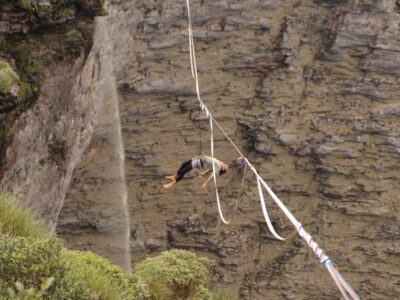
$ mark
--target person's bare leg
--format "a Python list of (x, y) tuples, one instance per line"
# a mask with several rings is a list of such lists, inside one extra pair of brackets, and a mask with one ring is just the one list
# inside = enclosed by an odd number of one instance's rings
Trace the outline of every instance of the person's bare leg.
[(177, 175), (178, 174), (176, 174), (169, 176), (165, 176), (166, 179), (175, 179)]
[(176, 181), (174, 180), (171, 182), (163, 185), (164, 188), (168, 189), (173, 187), (176, 183)]

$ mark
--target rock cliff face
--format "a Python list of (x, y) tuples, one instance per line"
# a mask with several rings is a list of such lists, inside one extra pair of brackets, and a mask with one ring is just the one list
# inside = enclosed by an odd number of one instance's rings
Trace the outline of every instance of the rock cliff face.
[[(0, 177), (2, 187), (20, 195), (24, 205), (34, 208), (38, 214), (42, 216), (54, 227), (66, 193), (76, 164), (90, 139), (99, 103), (99, 87), (104, 87), (106, 69), (101, 70), (102, 58), (107, 55), (107, 48), (102, 45), (102, 33), (97, 31), (93, 39), (93, 19), (98, 1), (93, 2), (93, 11), (88, 12), (81, 9), (79, 15), (76, 9), (77, 2), (49, 1), (1, 1), (1, 20), (0, 27), (1, 57), (16, 69), (18, 80), (17, 94), (11, 98), (6, 94), (0, 94), (0, 105), (2, 109), (0, 113), (1, 168)], [(4, 154), (4, 146), (8, 146)]]
[[(399, 198), (396, 191), (399, 181), (399, 146), (398, 139), (400, 127), (398, 92), (399, 40), (399, 8), (395, 1), (269, 1), (192, 1), (193, 26), (202, 95), (204, 100), (220, 122), (289, 208), (339, 266), (341, 271), (363, 298), (392, 298), (399, 294)], [(200, 128), (204, 153), (208, 151), (207, 121), (198, 113), (189, 66), (185, 4), (181, 1), (133, 1), (129, 4), (114, 4), (130, 18), (118, 31), (129, 30), (131, 55), (117, 64), (129, 65), (117, 73), (122, 98), (120, 104), (126, 159), (126, 170), (131, 221), (132, 249), (134, 261), (147, 254), (154, 254), (171, 247), (187, 248), (218, 260), (216, 280), (221, 286), (237, 293), (244, 299), (331, 299), (339, 295), (324, 268), (316, 264), (313, 254), (298, 237), (284, 243), (273, 240), (267, 232), (256, 195), (254, 178), (250, 175), (245, 178), (244, 191), (240, 190), (241, 175), (234, 171), (219, 180), (224, 210), (228, 216), (234, 214), (232, 224), (227, 227), (219, 222), (212, 187), (207, 191), (199, 190), (200, 182), (196, 179), (184, 180), (175, 189), (166, 191), (161, 187), (163, 176), (173, 173), (181, 162), (199, 153)], [(230, 164), (238, 155), (221, 134), (216, 139), (216, 156)], [(288, 235), (292, 230), (289, 223), (270, 201), (271, 213), (278, 230)]]
[(52, 25), (63, 24), (70, 21), (75, 20), (83, 16), (92, 16), (102, 14), (104, 13), (103, 6), (104, 0), (74, 0), (70, 1), (48, 0), (19, 0), (15, 1), (5, 0), (0, 1), (0, 41), (9, 36), (16, 33), (27, 33), (44, 25)]
[[(217, 119), (287, 206), (340, 268), (341, 272), (363, 299), (394, 299), (400, 292), (400, 248), (399, 197), (396, 191), (399, 184), (400, 140), (399, 67), (400, 61), (399, 6), (395, 0), (333, 0), (249, 1), (229, 0), (225, 1), (192, 1), (193, 26), (202, 97)], [(210, 257), (218, 262), (214, 280), (221, 288), (230, 290), (242, 299), (338, 299), (338, 292), (324, 268), (315, 263), (315, 257), (298, 236), (286, 242), (274, 241), (267, 231), (259, 205), (254, 179), (248, 171), (241, 186), (243, 174), (234, 169), (219, 179), (224, 213), (233, 220), (227, 227), (219, 222), (212, 186), (206, 191), (199, 188), (201, 182), (195, 178), (184, 179), (172, 191), (162, 189), (163, 176), (173, 174), (181, 162), (199, 153), (201, 147), (208, 154), (209, 138), (205, 117), (199, 113), (195, 97), (194, 83), (190, 75), (185, 1), (128, 1), (114, 0), (106, 3), (116, 82), (119, 89), (119, 106), (123, 140), (130, 224), (132, 262), (172, 247), (185, 248)], [(68, 145), (84, 145), (83, 140), (76, 128), (91, 130), (90, 114), (104, 109), (98, 97), (80, 99), (73, 96), (75, 105), (89, 105), (86, 117), (67, 109), (61, 100), (53, 105), (61, 120), (39, 118), (50, 106), (49, 101), (38, 102), (16, 125), (18, 134), (8, 152), (8, 163), (12, 165), (2, 182), (14, 186), (35, 203), (40, 203), (54, 222), (62, 205), (58, 229), (71, 245), (94, 250), (112, 258), (124, 251), (113, 246), (113, 235), (126, 236), (119, 223), (124, 214), (120, 208), (113, 210), (106, 204), (124, 198), (121, 172), (111, 167), (122, 162), (115, 130), (105, 122), (96, 124), (99, 134), (94, 137), (68, 189), (68, 183), (75, 163), (62, 174), (49, 159), (49, 147), (36, 141), (70, 136)], [(82, 71), (76, 70), (77, 79), (88, 75), (85, 85), (73, 84), (76, 97), (98, 94), (110, 79), (96, 62), (103, 48), (95, 43), (99, 52), (92, 51)], [(238, 155), (222, 135), (217, 134), (215, 142), (217, 157), (233, 165)], [(277, 230), (284, 235), (291, 234), (292, 226), (270, 200), (269, 210)], [(25, 162), (19, 168), (12, 155), (21, 150), (36, 163)], [(79, 157), (85, 147), (68, 146), (68, 157)], [(39, 129), (44, 122), (57, 130), (50, 136)], [(56, 88), (49, 80), (43, 91), (53, 94)], [(38, 177), (42, 168), (54, 171), (52, 176)], [(70, 116), (78, 126), (68, 126), (64, 115)], [(29, 133), (27, 124), (36, 124), (35, 135)], [(107, 118), (117, 121), (119, 116), (110, 113)], [(62, 200), (69, 191), (64, 205)]]
[(88, 147), (80, 160), (78, 167), (74, 172), (73, 179), (65, 200), (61, 214), (58, 219), (57, 224), (58, 234), (64, 237), (69, 247), (80, 249), (89, 249), (94, 251), (98, 254), (109, 258), (112, 262), (121, 265), (128, 273), (131, 269), (129, 239), (130, 234), (127, 204), (127, 193), (124, 174), (124, 157), (119, 114), (117, 89), (114, 77), (112, 58), (112, 44), (109, 34), (109, 23), (103, 18), (97, 22), (97, 30), (102, 33), (100, 41), (107, 54), (102, 57), (101, 68), (105, 77), (99, 94), (96, 94), (99, 99), (97, 106), (97, 114), (92, 136)]
[[(94, 25), (93, 16), (104, 14), (101, 0), (91, 1), (1, 1), (0, 44), (1, 54), (0, 77), (1, 81), (0, 100), (0, 144), (1, 162), (0, 178), (1, 187), (19, 195), (24, 205), (33, 208), (35, 212), (46, 220), (50, 227), (55, 228), (58, 222), (60, 235), (65, 232), (64, 223), (68, 224), (69, 232), (79, 231), (79, 237), (85, 236), (85, 244), (95, 243), (97, 252), (130, 270), (129, 240), (129, 226), (126, 205), (126, 191), (124, 179), (124, 160), (118, 108), (118, 97), (114, 77), (112, 54), (113, 43), (109, 39), (110, 25), (105, 17), (99, 18)], [(95, 214), (85, 211), (84, 217), (94, 222), (94, 215), (100, 211), (101, 223), (96, 229), (100, 230), (103, 240), (85, 234), (85, 226), (68, 220), (68, 208), (75, 195), (78, 200), (72, 202), (74, 213), (79, 212), (79, 200), (86, 204), (95, 203)], [(72, 191), (67, 194), (76, 165), (82, 159), (81, 167), (75, 173), (74, 187), (81, 177), (90, 182), (86, 192), (78, 195)], [(111, 245), (104, 243), (105, 232), (110, 236)], [(63, 218), (58, 221), (59, 211), (64, 208)], [(96, 190), (96, 197), (89, 193), (90, 188)], [(3, 75), (7, 75), (7, 86), (3, 84)], [(82, 158), (83, 153), (89, 145), (89, 152)], [(67, 240), (71, 247), (75, 246), (71, 240)], [(96, 181), (101, 181), (100, 185), (96, 187)], [(100, 174), (101, 169), (107, 171)]]

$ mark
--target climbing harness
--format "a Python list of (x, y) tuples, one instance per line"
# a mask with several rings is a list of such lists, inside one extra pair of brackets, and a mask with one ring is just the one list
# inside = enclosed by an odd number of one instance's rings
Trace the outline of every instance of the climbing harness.
[[(261, 177), (253, 166), (236, 145), (222, 127), (216, 120), (202, 100), (200, 94), (197, 68), (194, 43), (189, 0), (186, 0), (188, 19), (188, 31), (189, 45), (190, 61), (192, 77), (195, 79), (196, 94), (201, 110), (205, 111), (206, 115), (209, 119), (210, 127), (210, 137), (211, 157), (214, 158), (214, 151), (213, 128), (213, 124), (215, 124), (244, 160), (247, 165), (253, 172), (257, 180), (257, 185), (262, 209), (268, 228), (275, 238), (279, 240), (286, 240), (278, 234), (277, 234), (269, 218), (265, 203), (263, 192), (263, 187), (297, 230), (300, 237), (304, 239), (309, 247), (313, 250), (314, 254), (318, 257), (320, 262), (325, 266), (344, 298), (347, 299), (359, 300), (360, 299), (356, 292), (351, 287), (340, 274), (338, 270), (328, 256), (325, 255), (323, 251), (313, 239), (311, 235), (307, 232), (305, 230), (302, 225), (286, 207)], [(230, 220), (226, 220), (223, 215), (221, 208), (217, 184), (214, 159), (213, 160), (213, 175), (218, 211), (222, 221), (226, 224), (229, 224)]]

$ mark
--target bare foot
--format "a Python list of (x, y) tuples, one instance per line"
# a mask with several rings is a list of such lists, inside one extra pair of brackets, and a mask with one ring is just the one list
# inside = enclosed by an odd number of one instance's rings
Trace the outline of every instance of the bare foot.
[(167, 189), (172, 188), (176, 183), (176, 181), (173, 181), (169, 183), (163, 185), (164, 188)]
[(166, 179), (173, 179), (177, 176), (175, 174), (170, 176), (165, 176)]

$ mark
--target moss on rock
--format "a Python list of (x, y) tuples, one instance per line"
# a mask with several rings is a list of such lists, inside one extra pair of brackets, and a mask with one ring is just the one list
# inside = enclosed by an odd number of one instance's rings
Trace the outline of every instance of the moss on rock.
[(31, 0), (18, 0), (17, 3), (19, 7), (26, 10), (30, 10), (31, 8)]
[(13, 69), (6, 61), (2, 60), (0, 60), (0, 93), (5, 94), (14, 94), (15, 97), (15, 91), (13, 91), (13, 87), (16, 87), (18, 84), (20, 79), (16, 72)]

